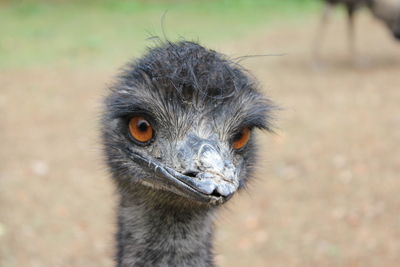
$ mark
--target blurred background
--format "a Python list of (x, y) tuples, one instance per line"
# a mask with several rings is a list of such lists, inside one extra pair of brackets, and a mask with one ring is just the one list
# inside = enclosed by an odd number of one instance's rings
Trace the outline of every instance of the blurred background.
[(140, 56), (152, 42), (149, 38), (155, 35), (174, 40), (185, 39), (198, 41), (233, 58), (257, 54), (285, 55), (249, 58), (240, 62), (257, 77), (266, 95), (283, 108), (276, 114), (276, 134), (259, 134), (260, 162), (256, 177), (250, 188), (231, 201), (219, 216), (216, 235), (217, 266), (398, 266), (400, 258), (400, 42), (395, 41), (385, 27), (366, 10), (358, 12), (356, 22), (356, 56), (348, 54), (345, 11), (337, 8), (326, 29), (318, 63), (312, 56), (313, 44), (321, 15), (322, 3), (317, 0), (196, 0), (188, 1), (166, 0), (138, 1), (130, 0), (0, 1), (0, 267), (96, 266), (113, 267), (116, 195), (101, 158), (98, 121), (102, 100), (120, 67), (130, 59)]

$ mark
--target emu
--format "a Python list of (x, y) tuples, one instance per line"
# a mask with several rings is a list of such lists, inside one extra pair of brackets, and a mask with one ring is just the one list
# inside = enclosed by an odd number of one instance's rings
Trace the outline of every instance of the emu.
[(315, 58), (318, 58), (320, 45), (324, 31), (332, 10), (335, 5), (343, 5), (346, 9), (348, 20), (348, 38), (350, 54), (353, 56), (355, 54), (354, 43), (354, 16), (356, 11), (361, 8), (364, 7), (368, 8), (375, 17), (386, 25), (394, 37), (396, 39), (400, 41), (400, 0), (323, 0), (325, 3), (321, 19), (316, 36), (314, 46), (314, 54)]
[(256, 147), (253, 133), (257, 129), (271, 130), (270, 118), (274, 105), (260, 94), (257, 84), (243, 68), (223, 55), (192, 42), (164, 42), (148, 51), (145, 56), (127, 65), (106, 98), (102, 124), (103, 145), (107, 163), (119, 194), (117, 244), (117, 266), (182, 266), (205, 267), (214, 266), (212, 241), (215, 215), (220, 206), (227, 202), (236, 192), (245, 187), (252, 174), (256, 158)]

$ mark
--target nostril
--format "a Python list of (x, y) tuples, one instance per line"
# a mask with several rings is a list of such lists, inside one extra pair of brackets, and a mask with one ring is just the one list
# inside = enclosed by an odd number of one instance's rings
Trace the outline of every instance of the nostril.
[(199, 172), (193, 171), (188, 171), (184, 173), (183, 174), (189, 177), (196, 177), (198, 173)]
[(222, 197), (222, 195), (216, 190), (218, 189), (214, 189), (212, 193), (210, 194), (213, 196), (218, 197)]

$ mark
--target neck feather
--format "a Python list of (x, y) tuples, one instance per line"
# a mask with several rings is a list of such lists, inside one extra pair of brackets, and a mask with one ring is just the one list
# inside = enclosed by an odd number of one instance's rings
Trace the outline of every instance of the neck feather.
[[(143, 198), (143, 194), (130, 193), (122, 193), (119, 209), (117, 242), (118, 240), (118, 267), (151, 266), (185, 266), (208, 267), (214, 266), (213, 262), (212, 247), (213, 225), (214, 210), (209, 207), (189, 206), (179, 206), (170, 202), (165, 203), (159, 194), (159, 198), (151, 197), (147, 198)], [(179, 201), (188, 201), (182, 199)]]

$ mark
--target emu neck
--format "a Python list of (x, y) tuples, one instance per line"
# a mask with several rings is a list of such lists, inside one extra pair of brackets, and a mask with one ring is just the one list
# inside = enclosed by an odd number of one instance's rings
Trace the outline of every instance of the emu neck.
[(118, 267), (149, 266), (185, 266), (208, 267), (214, 266), (212, 257), (213, 211), (208, 207), (198, 208), (180, 208), (173, 205), (167, 205), (160, 200), (158, 203), (144, 199), (140, 199), (133, 194), (126, 194), (121, 197), (119, 209), (118, 228)]

